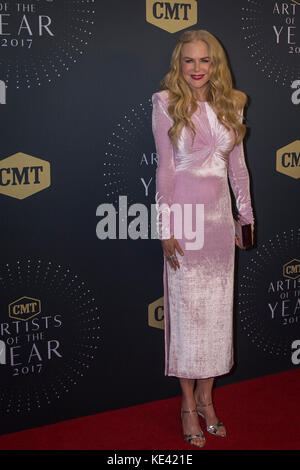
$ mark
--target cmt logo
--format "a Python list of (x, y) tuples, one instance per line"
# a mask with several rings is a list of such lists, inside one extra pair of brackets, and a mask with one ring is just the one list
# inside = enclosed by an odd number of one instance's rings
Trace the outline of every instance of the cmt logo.
[(47, 161), (22, 153), (17, 153), (0, 161), (0, 193), (18, 199), (24, 199), (50, 186), (50, 165)]
[(40, 300), (24, 296), (20, 298), (9, 304), (8, 309), (9, 316), (10, 318), (19, 320), (26, 321), (38, 315), (41, 311), (41, 302)]
[(164, 329), (164, 297), (162, 297), (148, 305), (148, 325), (151, 327), (159, 328)]
[(283, 275), (286, 277), (293, 279), (297, 279), (300, 275), (300, 260), (296, 259), (294, 259), (283, 265)]
[(279, 172), (296, 179), (300, 178), (300, 140), (297, 140), (279, 149), (276, 154), (276, 170)]
[(173, 33), (189, 27), (197, 23), (197, 0), (183, 0), (179, 1), (171, 0), (166, 1), (146, 0), (146, 21), (158, 27), (171, 33)]

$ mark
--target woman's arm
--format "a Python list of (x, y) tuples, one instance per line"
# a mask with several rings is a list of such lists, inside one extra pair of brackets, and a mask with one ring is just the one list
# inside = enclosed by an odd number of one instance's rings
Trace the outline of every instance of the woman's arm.
[[(243, 216), (248, 222), (252, 224), (252, 229), (254, 226), (254, 219), (252, 206), (251, 202), (250, 187), (249, 175), (245, 160), (243, 144), (243, 140), (239, 144), (234, 146), (232, 150), (229, 155), (228, 175), (229, 177), (230, 183), (236, 199), (236, 203), (239, 214)], [(241, 123), (243, 118), (243, 110), (240, 116)]]
[(152, 113), (152, 129), (154, 137), (158, 159), (156, 174), (156, 197), (155, 195), (157, 214), (157, 226), (158, 238), (161, 240), (170, 239), (172, 234), (170, 232), (170, 206), (172, 202), (172, 197), (174, 185), (175, 166), (174, 157), (174, 149), (169, 137), (168, 132), (173, 123), (167, 111), (167, 106), (157, 92), (152, 95), (153, 110)]

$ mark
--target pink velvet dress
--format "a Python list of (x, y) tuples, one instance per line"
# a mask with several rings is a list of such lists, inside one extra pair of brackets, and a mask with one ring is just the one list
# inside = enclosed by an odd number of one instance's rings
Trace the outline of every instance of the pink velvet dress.
[[(175, 271), (164, 257), (163, 283), (164, 289), (165, 357), (165, 375), (193, 379), (214, 377), (228, 373), (233, 365), (233, 309), (235, 242), (235, 232), (228, 177), (236, 199), (237, 210), (250, 222), (254, 224), (249, 185), (249, 176), (244, 157), (243, 144), (235, 145), (236, 135), (232, 128), (229, 132), (218, 120), (215, 113), (209, 103), (198, 101), (198, 107), (192, 118), (197, 132), (193, 143), (191, 134), (185, 126), (182, 130), (177, 149), (171, 142), (167, 133), (173, 122), (168, 113), (168, 91), (164, 90), (153, 94), (152, 128), (158, 157), (158, 164), (156, 174), (156, 205), (158, 213), (157, 231), (159, 240), (168, 239), (174, 233), (175, 221), (182, 229), (181, 237), (175, 236), (184, 252), (183, 256), (175, 251), (181, 268)], [(169, 223), (161, 217), (166, 207), (172, 208), (173, 204), (178, 204), (184, 214), (184, 204), (192, 205), (194, 209), (186, 219), (190, 221), (191, 227), (187, 227), (183, 217), (179, 217), (177, 212), (169, 209), (170, 218)], [(202, 232), (202, 242), (194, 244), (191, 250), (191, 234), (187, 229)], [(202, 220), (202, 226), (197, 222), (196, 204), (203, 208), (198, 220)]]

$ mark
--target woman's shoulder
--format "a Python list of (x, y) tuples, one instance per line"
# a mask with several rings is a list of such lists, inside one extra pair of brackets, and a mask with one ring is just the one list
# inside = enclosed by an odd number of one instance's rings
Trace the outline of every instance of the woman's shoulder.
[(156, 99), (160, 100), (167, 105), (169, 101), (169, 95), (168, 90), (160, 90), (162, 91), (155, 92), (152, 96), (152, 102)]

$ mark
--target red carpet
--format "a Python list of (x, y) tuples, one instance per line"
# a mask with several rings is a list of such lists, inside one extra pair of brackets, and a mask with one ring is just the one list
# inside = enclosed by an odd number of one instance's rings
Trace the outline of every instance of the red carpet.
[[(181, 430), (181, 423), (179, 415), (181, 397), (164, 400), (62, 422), (52, 425), (0, 436), (0, 450), (117, 450), (121, 449), (140, 450), (199, 450), (183, 441)], [(300, 368), (292, 371), (271, 375), (256, 379), (217, 388), (214, 393), (215, 408), (218, 416), (226, 425), (228, 437), (224, 439), (206, 434), (207, 443), (203, 450), (300, 450), (299, 400), (300, 392)]]

